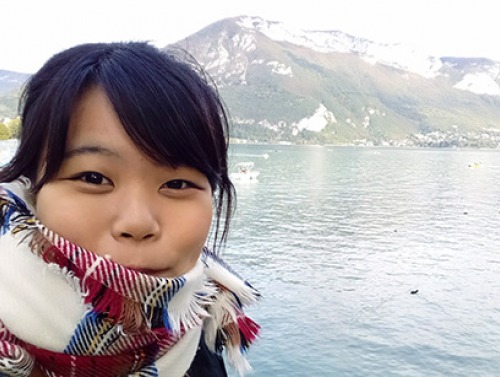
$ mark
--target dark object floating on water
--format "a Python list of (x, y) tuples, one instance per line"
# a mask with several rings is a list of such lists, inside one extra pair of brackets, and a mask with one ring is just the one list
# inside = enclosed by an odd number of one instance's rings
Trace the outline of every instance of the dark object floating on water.
[(417, 294), (419, 292), (418, 288), (417, 290), (413, 290), (409, 293), (413, 294)]
[(466, 211), (463, 212), (464, 215), (468, 215), (468, 212)]

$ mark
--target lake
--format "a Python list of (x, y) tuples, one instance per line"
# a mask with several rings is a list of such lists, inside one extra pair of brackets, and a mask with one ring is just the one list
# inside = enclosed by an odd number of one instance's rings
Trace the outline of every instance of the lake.
[[(254, 368), (251, 377), (285, 376), (290, 377), (317, 376), (381, 377), (402, 376), (498, 376), (500, 372), (500, 270), (500, 151), (388, 149), (371, 148), (250, 145), (232, 145), (231, 164), (252, 160), (260, 173), (258, 182), (237, 182), (238, 203), (230, 237), (224, 255), (228, 262), (262, 292), (264, 298), (249, 314), (262, 325), (262, 336), (248, 355)], [(5, 159), (15, 145), (0, 141), (0, 155)]]
[(258, 183), (237, 183), (238, 208), (226, 255), (263, 293), (264, 299), (252, 314), (263, 327), (261, 340), (249, 355), (255, 370), (253, 377), (276, 376), (381, 376), (498, 376), (500, 372), (500, 277), (500, 151), (431, 150), (288, 146), (254, 146), (236, 145), (231, 150), (233, 163), (252, 160), (260, 174)]

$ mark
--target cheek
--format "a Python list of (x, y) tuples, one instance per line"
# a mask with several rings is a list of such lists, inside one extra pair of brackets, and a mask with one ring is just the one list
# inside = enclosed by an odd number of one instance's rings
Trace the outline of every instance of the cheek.
[(57, 195), (56, 194), (49, 183), (43, 186), (37, 194), (35, 200), (35, 206), (37, 218), (46, 226), (50, 229), (54, 231), (59, 232), (59, 228), (58, 223), (60, 223), (59, 216), (57, 209), (58, 208), (57, 201), (55, 201)]
[(211, 227), (213, 219), (213, 204), (211, 196), (209, 201), (208, 199), (205, 204), (205, 209), (200, 217), (204, 231), (205, 239), (206, 239)]
[(90, 227), (99, 227), (97, 216), (92, 215), (93, 211), (88, 205), (81, 205), (63, 190), (49, 183), (42, 187), (36, 197), (36, 206), (35, 204), (37, 218), (49, 229), (68, 240), (81, 246), (91, 249), (91, 245), (86, 244), (88, 239), (85, 235), (93, 231)]
[[(176, 231), (182, 239), (196, 249), (204, 245), (205, 242), (209, 233), (212, 221), (212, 203), (205, 201), (205, 202), (196, 204), (188, 209), (184, 209), (181, 213), (179, 210), (176, 221), (179, 226), (175, 226)], [(181, 217), (183, 221), (179, 221)]]
[(209, 233), (212, 222), (212, 209), (211, 205), (200, 208), (200, 211), (195, 211), (196, 215), (191, 217), (190, 221), (191, 225), (185, 229), (188, 230), (194, 234), (197, 234), (198, 238), (204, 242), (205, 242), (207, 237)]

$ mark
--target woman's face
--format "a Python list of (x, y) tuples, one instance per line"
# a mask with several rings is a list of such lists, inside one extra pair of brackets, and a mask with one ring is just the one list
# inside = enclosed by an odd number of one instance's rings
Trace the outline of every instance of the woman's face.
[(212, 216), (212, 191), (207, 177), (199, 171), (188, 167), (173, 168), (153, 162), (136, 147), (125, 132), (104, 91), (96, 86), (88, 90), (81, 99), (71, 118), (64, 161), (56, 177), (41, 188), (36, 197), (36, 207), (38, 218), (50, 229), (72, 242), (100, 255), (108, 256), (115, 262), (153, 275), (170, 277), (182, 274), (190, 270), (196, 262), (205, 243), (210, 228)]

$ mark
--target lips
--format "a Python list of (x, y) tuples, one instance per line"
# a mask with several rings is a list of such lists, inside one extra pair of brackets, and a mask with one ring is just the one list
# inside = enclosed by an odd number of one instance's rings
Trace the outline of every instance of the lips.
[(159, 270), (144, 268), (136, 267), (126, 266), (127, 268), (143, 274), (155, 276), (159, 276), (161, 273), (161, 271)]

